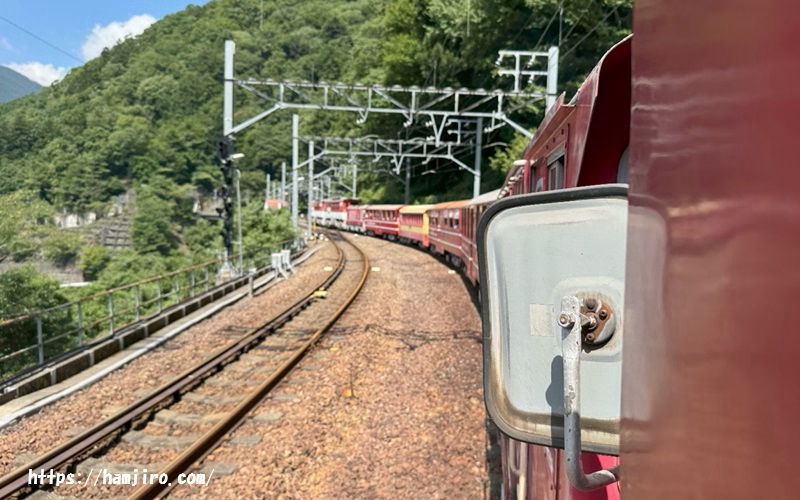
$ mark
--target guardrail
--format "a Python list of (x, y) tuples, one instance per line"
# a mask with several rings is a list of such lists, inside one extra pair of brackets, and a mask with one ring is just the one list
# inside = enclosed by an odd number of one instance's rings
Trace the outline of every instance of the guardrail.
[[(238, 278), (236, 273), (218, 273), (225, 259), (217, 259), (95, 294), (61, 305), (0, 321), (0, 381), (9, 376), (37, 368), (75, 349), (79, 349), (87, 343), (106, 339), (139, 322), (156, 316), (166, 309)], [(272, 252), (296, 248), (303, 238), (295, 238), (266, 247), (246, 252), (242, 255), (243, 267), (251, 269), (271, 266)], [(236, 263), (238, 254), (227, 260)]]

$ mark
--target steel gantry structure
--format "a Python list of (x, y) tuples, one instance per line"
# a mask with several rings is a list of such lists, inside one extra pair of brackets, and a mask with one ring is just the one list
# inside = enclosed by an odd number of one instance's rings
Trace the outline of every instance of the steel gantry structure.
[[(434, 128), (436, 142), (440, 141), (443, 127), (448, 119), (456, 117), (480, 118), (490, 120), (490, 129), (506, 124), (530, 138), (532, 134), (523, 126), (512, 119), (511, 115), (531, 103), (544, 98), (554, 89), (557, 77), (557, 64), (548, 63), (546, 74), (548, 92), (519, 90), (518, 86), (513, 91), (453, 88), (390, 86), (321, 82), (242, 79), (234, 77), (235, 43), (228, 39), (225, 43), (224, 103), (223, 131), (225, 135), (235, 134), (281, 109), (309, 109), (354, 112), (358, 114), (358, 123), (364, 123), (371, 113), (383, 113), (404, 116), (406, 127), (419, 117), (425, 117)], [(233, 91), (235, 85), (267, 101), (271, 106), (238, 124), (233, 124)]]
[[(322, 147), (315, 157), (319, 158), (325, 156), (342, 156), (350, 158), (363, 157), (370, 157), (376, 162), (388, 159), (393, 168), (395, 177), (405, 184), (405, 202), (409, 203), (410, 191), (410, 165), (406, 165), (405, 180), (400, 175), (405, 162), (412, 159), (421, 159), (423, 164), (435, 159), (443, 159), (456, 164), (459, 168), (467, 171), (473, 175), (473, 196), (478, 196), (480, 192), (481, 173), (480, 168), (480, 142), (441, 142), (437, 144), (422, 139), (400, 140), (383, 139), (370, 137), (356, 138), (316, 137), (304, 137), (300, 140)], [(475, 165), (471, 167), (458, 159), (458, 154), (475, 151)]]
[[(408, 127), (419, 118), (426, 118), (425, 125), (433, 129), (432, 141), (390, 145), (385, 141), (375, 145), (373, 151), (354, 150), (353, 145), (363, 146), (364, 142), (351, 142), (347, 150), (325, 149), (322, 154), (316, 154), (310, 142), (309, 159), (301, 164), (299, 160), (299, 135), (297, 114), (292, 119), (292, 220), (297, 228), (298, 210), (298, 170), (305, 165), (309, 165), (309, 184), (314, 182), (313, 165), (314, 160), (327, 155), (390, 157), (395, 165), (395, 176), (399, 175), (400, 167), (405, 158), (448, 159), (474, 175), (474, 196), (480, 195), (480, 170), (483, 133), (507, 124), (530, 139), (534, 135), (510, 116), (535, 101), (546, 98), (549, 106), (556, 89), (558, 52), (556, 47), (547, 53), (535, 53), (532, 58), (546, 55), (548, 59), (547, 72), (522, 70), (519, 62), (524, 53), (516, 54), (517, 64), (512, 72), (501, 70), (500, 75), (511, 74), (515, 76), (515, 89), (511, 91), (498, 90), (404, 86), (390, 86), (299, 81), (285, 81), (236, 78), (234, 74), (235, 42), (226, 39), (224, 46), (224, 63), (223, 130), (226, 137), (237, 133), (282, 109), (343, 111), (358, 113), (357, 123), (364, 123), (371, 114), (391, 114), (405, 118), (404, 126)], [(268, 108), (239, 123), (234, 123), (234, 103), (233, 94), (235, 85), (261, 98), (268, 103)], [(453, 147), (463, 145), (463, 140), (470, 135), (474, 140), (475, 164), (472, 168), (456, 158)], [(545, 76), (547, 92), (522, 90), (519, 81), (522, 76)], [(446, 143), (442, 140), (445, 133), (457, 133), (457, 144)], [(309, 193), (309, 208), (314, 187), (310, 184)], [(445, 128), (450, 125), (456, 125), (456, 132)], [(441, 148), (444, 144), (444, 149), (428, 151), (428, 147)], [(474, 123), (474, 131), (468, 130), (469, 123)], [(488, 127), (484, 128), (484, 119), (489, 121)], [(406, 178), (406, 190), (409, 182)]]
[[(470, 173), (474, 176), (473, 192), (476, 197), (480, 191), (480, 134), (475, 142), (442, 142), (438, 144), (423, 139), (401, 140), (382, 139), (373, 137), (353, 138), (323, 137), (302, 137), (293, 134), (293, 152), (299, 153), (299, 142), (306, 142), (308, 146), (308, 158), (301, 163), (297, 157), (293, 156), (294, 172), (308, 165), (309, 172), (308, 207), (313, 203), (313, 181), (332, 171), (332, 167), (319, 174), (314, 173), (314, 163), (324, 157), (337, 156), (352, 159), (359, 157), (371, 157), (374, 161), (389, 160), (393, 168), (389, 173), (404, 183), (406, 203), (409, 201), (411, 172), (410, 165), (406, 165), (405, 178), (399, 176), (406, 160), (419, 159), (424, 163), (437, 159), (449, 160)], [(295, 224), (299, 216), (297, 208), (299, 199), (299, 183), (292, 182), (292, 219)], [(475, 166), (471, 167), (458, 159), (457, 155), (475, 150)], [(355, 197), (357, 171), (357, 166), (353, 165), (353, 186), (352, 191)], [(293, 128), (296, 133), (297, 115), (293, 115)]]

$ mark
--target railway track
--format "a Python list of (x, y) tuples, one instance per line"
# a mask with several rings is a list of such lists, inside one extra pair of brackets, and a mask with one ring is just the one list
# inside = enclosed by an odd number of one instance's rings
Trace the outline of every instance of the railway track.
[[(163, 483), (147, 484), (134, 490), (132, 498), (154, 498), (177, 484), (178, 476), (191, 470), (237, 427), (248, 418), (249, 414), (292, 370), (317, 341), (335, 322), (355, 298), (364, 284), (369, 268), (368, 260), (362, 251), (336, 233), (329, 233), (339, 253), (337, 265), (326, 279), (311, 293), (258, 328), (248, 331), (237, 340), (156, 390), (98, 424), (0, 479), (0, 498), (29, 492), (29, 470), (58, 470), (75, 471), (81, 461), (89, 457), (107, 456), (120, 443), (133, 442), (128, 436), (146, 435), (147, 427), (170, 418), (158, 418), (164, 414), (176, 415), (171, 408), (184, 399), (204, 403), (203, 415), (213, 415), (213, 419), (203, 418), (202, 414), (189, 416), (198, 435), (167, 465), (158, 467), (158, 474), (166, 474), (169, 479)], [(221, 387), (224, 391), (225, 398), (207, 397)], [(169, 434), (159, 433), (155, 439), (168, 440)], [(222, 412), (222, 407), (228, 406), (237, 401), (231, 410)], [(183, 428), (178, 434), (186, 438)]]

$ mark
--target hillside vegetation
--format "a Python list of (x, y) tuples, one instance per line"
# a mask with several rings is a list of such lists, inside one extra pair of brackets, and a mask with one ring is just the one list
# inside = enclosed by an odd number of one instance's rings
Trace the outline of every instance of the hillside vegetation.
[[(219, 250), (218, 228), (192, 217), (190, 191), (213, 192), (221, 178), (213, 160), (213, 142), (221, 133), (223, 41), (230, 38), (237, 43), (236, 74), (260, 78), (493, 88), (511, 83), (495, 77), (493, 64), (499, 49), (544, 49), (561, 41), (560, 88), (571, 94), (605, 50), (630, 32), (630, 0), (235, 0), (214, 0), (165, 17), (138, 37), (125, 40), (70, 73), (58, 84), (0, 106), (0, 206), (31, 206), (20, 219), (0, 225), (0, 258), (24, 258), (47, 248), (54, 259), (77, 259), (100, 280), (115, 259), (163, 259), (153, 270), (207, 258)], [(97, 259), (100, 250), (88, 248), (48, 227), (48, 214), (57, 208), (74, 212), (101, 211), (113, 196), (134, 189), (137, 209), (131, 228), (134, 250)], [(280, 111), (236, 136), (236, 148), (247, 155), (236, 166), (242, 170), (242, 187), (258, 206), (266, 173), (278, 174), (281, 161), (290, 161), (290, 112)], [(313, 112), (301, 113), (302, 135), (356, 136), (370, 134), (395, 138), (399, 129), (398, 121), (374, 116), (359, 128), (353, 115)], [(469, 196), (472, 176), (443, 164), (433, 166), (443, 173), (412, 180), (412, 195), (415, 200), (441, 200)], [(484, 152), (484, 190), (496, 188), (512, 159), (526, 143), (505, 126), (484, 142), (495, 144)], [(403, 189), (387, 175), (365, 172), (359, 177), (360, 195), (368, 201), (401, 201)], [(237, 120), (262, 110), (263, 103), (237, 93)], [(533, 128), (542, 116), (542, 102), (526, 110), (526, 125)], [(252, 227), (286, 227), (262, 219)], [(285, 219), (285, 211), (253, 217)], [(105, 276), (106, 282), (120, 282), (120, 276)]]
[(7, 67), (0, 66), (0, 103), (8, 102), (28, 94), (36, 92), (40, 90), (41, 86), (19, 73)]

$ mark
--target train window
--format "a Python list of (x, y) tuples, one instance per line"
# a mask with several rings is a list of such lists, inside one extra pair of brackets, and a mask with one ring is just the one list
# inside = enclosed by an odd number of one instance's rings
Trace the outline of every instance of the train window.
[(563, 159), (559, 159), (548, 165), (548, 189), (561, 189), (564, 187), (563, 182)]
[(628, 184), (628, 165), (629, 145), (624, 151), (619, 161), (617, 173), (617, 182)]
[(560, 189), (564, 188), (564, 158), (565, 150), (563, 144), (547, 157), (547, 167), (548, 183), (547, 190)]

